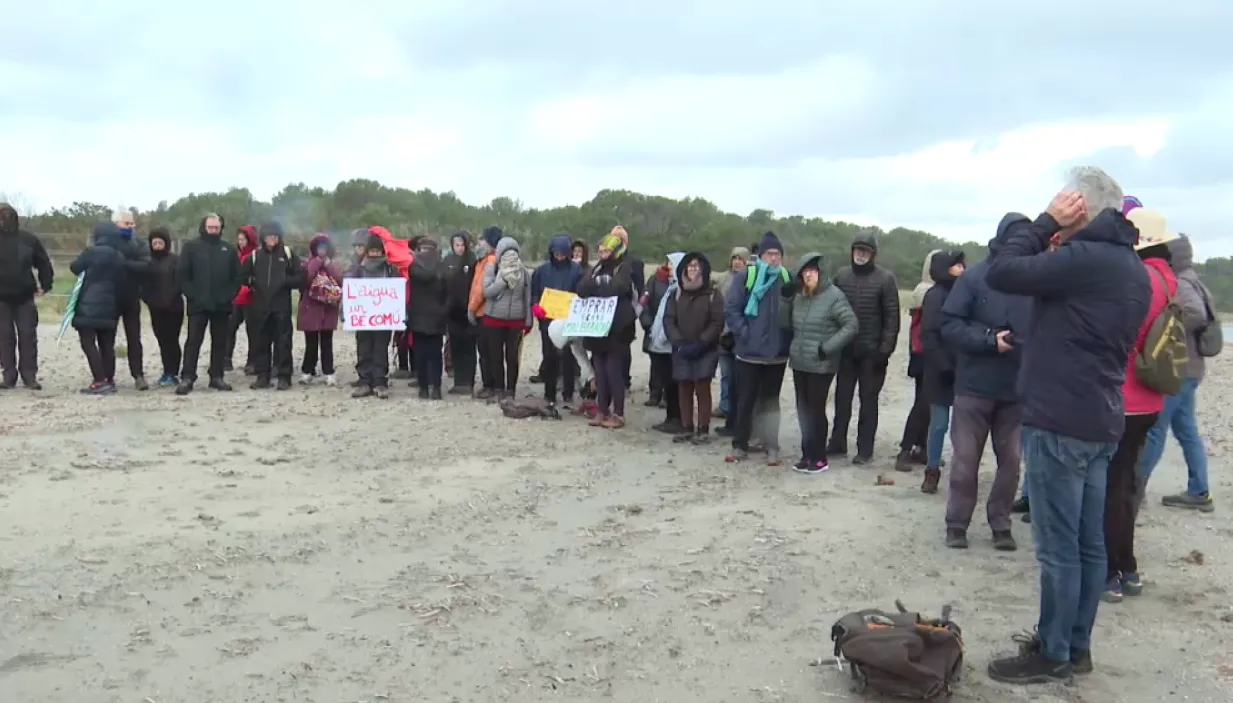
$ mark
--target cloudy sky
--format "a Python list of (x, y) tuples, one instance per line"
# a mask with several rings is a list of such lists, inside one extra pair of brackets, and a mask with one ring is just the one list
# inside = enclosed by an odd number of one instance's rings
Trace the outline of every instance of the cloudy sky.
[(114, 0), (93, 9), (77, 0), (44, 0), (5, 7), (6, 38), (0, 49), (0, 192), (40, 209), (77, 200), (150, 206), (182, 194), (244, 185), (265, 199), (293, 180), (328, 186), (361, 176), (412, 188), (448, 189), (477, 204), (505, 194), (533, 206), (579, 203), (606, 186), (674, 196), (696, 195), (743, 214), (758, 208), (873, 224), (922, 228), (955, 239), (985, 239), (1002, 212), (1043, 208), (1068, 164), (1091, 163), (1108, 168), (1132, 194), (1165, 211), (1175, 229), (1194, 235), (1204, 255), (1233, 255), (1233, 231), (1225, 211), (1233, 202), (1233, 57), (1226, 34), (1233, 21), (1233, 2), (1127, 3), (1123, 1), (847, 0), (445, 0), (321, 2), (211, 0), (210, 10), (158, 0)]

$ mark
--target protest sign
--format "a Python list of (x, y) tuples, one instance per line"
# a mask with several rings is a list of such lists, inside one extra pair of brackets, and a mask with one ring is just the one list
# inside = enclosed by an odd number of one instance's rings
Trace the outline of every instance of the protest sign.
[(565, 337), (602, 337), (607, 335), (612, 325), (617, 305), (617, 297), (597, 298), (588, 298), (584, 299), (575, 297), (572, 302), (565, 326)]
[(343, 330), (350, 331), (405, 330), (407, 281), (402, 278), (345, 278), (343, 282), (342, 302), (343, 306)]
[(549, 320), (565, 319), (569, 317), (572, 301), (576, 298), (576, 294), (555, 289), (546, 288), (541, 296), (540, 305), (544, 310)]

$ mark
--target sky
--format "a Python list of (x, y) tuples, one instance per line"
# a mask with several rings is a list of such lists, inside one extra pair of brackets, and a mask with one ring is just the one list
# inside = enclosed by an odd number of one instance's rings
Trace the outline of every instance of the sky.
[(0, 54), (0, 191), (22, 207), (40, 209), (81, 200), (149, 209), (185, 194), (244, 186), (265, 200), (291, 182), (327, 186), (352, 177), (454, 193), (476, 205), (507, 195), (535, 208), (582, 203), (604, 187), (707, 200), (744, 215), (755, 209), (925, 230), (954, 240), (986, 240), (1004, 212), (1043, 210), (1070, 165), (1098, 165), (1196, 241), (1199, 257), (1233, 255), (1233, 236), (1225, 210), (1233, 200), (1233, 55), (1227, 48), (1233, 2), (1133, 3), (1111, 0), (988, 3), (982, 0), (626, 0), (620, 3), (559, 0), (354, 0), (350, 5), (310, 0), (211, 0), (210, 10), (158, 0), (115, 0), (92, 9), (76, 0), (2, 1), (8, 32)]

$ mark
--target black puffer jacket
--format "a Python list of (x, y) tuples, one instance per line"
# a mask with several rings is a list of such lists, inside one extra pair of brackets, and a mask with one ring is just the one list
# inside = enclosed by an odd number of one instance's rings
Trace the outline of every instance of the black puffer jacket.
[(116, 328), (121, 306), (120, 296), (126, 279), (126, 257), (120, 250), (123, 245), (121, 233), (115, 224), (109, 221), (97, 224), (93, 229), (92, 245), (83, 251), (70, 265), (70, 271), (75, 275), (84, 275), (82, 287), (79, 292), (72, 322), (73, 328), (81, 330), (112, 330)]
[[(222, 239), (221, 234), (208, 234), (205, 229), (206, 217), (199, 224), (199, 237), (184, 243), (180, 253), (177, 272), (179, 283), (187, 301), (187, 314), (231, 311), (233, 300), (239, 292), (242, 281), (241, 265), (236, 250), (232, 244)], [(225, 221), (219, 216), (220, 225), (225, 232)]]
[(439, 249), (434, 240), (424, 238), (415, 254), (415, 258), (409, 272), (411, 291), (408, 308), (408, 329), (414, 333), (424, 335), (443, 335), (446, 331), (449, 297), (449, 276), (445, 265), (442, 261)]
[[(0, 300), (12, 304), (22, 304), (31, 300), (38, 289), (50, 291), (53, 284), (53, 270), (51, 261), (40, 239), (32, 233), (20, 228), (20, 219), (15, 209), (8, 204), (0, 203)], [(38, 273), (38, 281), (36, 286), (34, 271)]]
[[(184, 303), (177, 276), (179, 257), (171, 249), (171, 239), (167, 228), (154, 228), (147, 237), (150, 245), (150, 264), (149, 273), (140, 290), (141, 297), (151, 311), (172, 312), (183, 311)], [(152, 244), (156, 239), (164, 242), (164, 248), (158, 252), (154, 252)]]
[(845, 354), (855, 358), (878, 357), (885, 361), (892, 355), (896, 347), (900, 328), (900, 319), (898, 289), (895, 277), (889, 270), (876, 265), (878, 242), (876, 233), (869, 230), (860, 233), (853, 239), (853, 249), (859, 246), (874, 250), (875, 257), (865, 264), (858, 266), (854, 264), (844, 267), (835, 276), (833, 282), (846, 296), (857, 317), (859, 329), (856, 338), (845, 350)]
[(926, 397), (931, 405), (953, 405), (956, 363), (956, 348), (943, 338), (941, 331), (943, 319), (942, 310), (957, 279), (948, 272), (951, 267), (965, 261), (964, 252), (957, 250), (946, 250), (933, 255), (930, 262), (930, 275), (935, 284), (926, 293), (922, 302), (920, 335), (923, 360), (922, 386)]

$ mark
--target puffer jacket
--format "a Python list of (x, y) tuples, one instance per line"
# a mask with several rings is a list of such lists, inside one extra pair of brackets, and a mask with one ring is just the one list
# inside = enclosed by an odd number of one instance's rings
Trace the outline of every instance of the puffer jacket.
[[(681, 256), (676, 268), (678, 287), (663, 304), (667, 305), (664, 314), (663, 323), (665, 335), (674, 348), (686, 343), (700, 343), (707, 347), (707, 352), (717, 349), (720, 336), (724, 327), (724, 297), (711, 280), (710, 264), (706, 257), (696, 251)], [(686, 290), (680, 285), (689, 262), (697, 260), (702, 268), (702, 286), (695, 290)]]
[(1205, 358), (1199, 354), (1197, 339), (1197, 335), (1210, 324), (1220, 324), (1214, 313), (1210, 315), (1212, 295), (1193, 269), (1193, 246), (1188, 237), (1182, 235), (1167, 243), (1171, 259), (1170, 263), (1178, 282), (1177, 295), (1183, 314), (1183, 325), (1187, 332), (1188, 350), (1188, 359), (1185, 371), (1187, 378), (1202, 379), (1205, 373)]
[(164, 242), (164, 249), (157, 253), (150, 246), (150, 272), (141, 288), (141, 297), (151, 311), (168, 312), (183, 311), (184, 307), (183, 295), (177, 277), (178, 255), (172, 251), (171, 237), (165, 228), (154, 228), (148, 236), (148, 242), (151, 246), (156, 239)]
[(92, 234), (92, 245), (79, 254), (69, 267), (74, 275), (84, 275), (82, 287), (79, 292), (72, 325), (76, 330), (116, 330), (122, 303), (123, 288), (127, 275), (127, 260), (122, 250), (123, 244), (120, 229), (113, 223), (109, 221), (96, 224)]
[(441, 335), (446, 334), (449, 310), (449, 293), (450, 279), (448, 270), (441, 258), (439, 248), (434, 240), (426, 239), (421, 241), (409, 273), (413, 293), (408, 306), (408, 329), (414, 333), (424, 335)]
[[(803, 256), (796, 270), (797, 292), (791, 303), (792, 337), (789, 354), (790, 367), (796, 371), (818, 374), (833, 374), (837, 372), (840, 353), (858, 332), (857, 320), (845, 295), (824, 276), (825, 259), (820, 253), (812, 252)], [(801, 271), (811, 264), (819, 269), (819, 285), (811, 292), (805, 292)]]
[[(206, 217), (199, 222), (198, 237), (184, 243), (179, 254), (179, 265), (177, 276), (187, 301), (187, 314), (229, 311), (244, 281), (241, 264), (234, 247), (222, 239), (220, 234), (208, 234), (205, 229)], [(225, 221), (219, 216), (219, 221), (225, 227)]]
[(833, 281), (845, 294), (858, 320), (859, 328), (857, 336), (844, 353), (855, 358), (877, 357), (884, 361), (892, 355), (896, 347), (900, 328), (900, 319), (898, 289), (895, 277), (889, 270), (877, 265), (878, 238), (872, 230), (857, 234), (852, 243), (853, 248), (859, 246), (873, 249), (875, 256), (871, 261), (861, 266), (849, 265), (837, 272)]
[(525, 329), (530, 329), (532, 325), (531, 284), (531, 273), (524, 270), (520, 283), (513, 287), (498, 275), (501, 257), (509, 250), (520, 254), (520, 246), (517, 241), (510, 237), (503, 237), (498, 243), (494, 252), (495, 258), (484, 271), (483, 294), (486, 302), (484, 316), (494, 321), (510, 323), (521, 320)]

